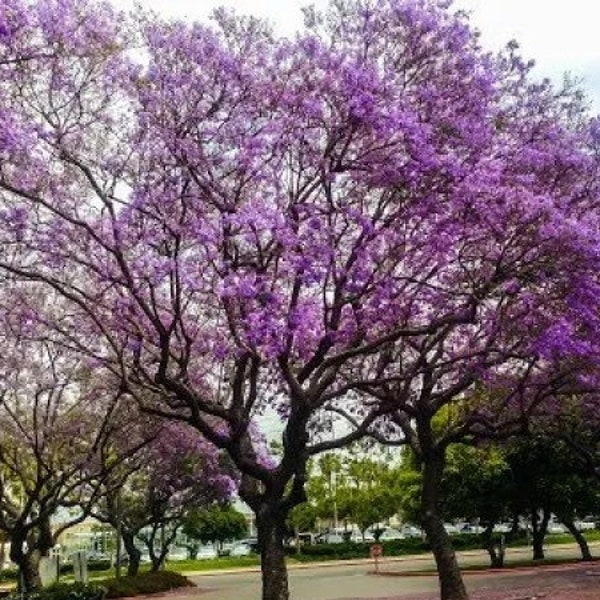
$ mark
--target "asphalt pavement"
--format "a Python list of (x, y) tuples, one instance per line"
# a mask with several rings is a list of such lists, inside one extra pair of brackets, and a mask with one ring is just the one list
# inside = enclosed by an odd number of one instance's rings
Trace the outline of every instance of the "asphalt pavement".
[[(386, 598), (401, 599), (415, 594), (428, 592), (434, 594), (438, 589), (437, 576), (433, 573), (429, 575), (410, 575), (416, 571), (435, 568), (433, 558), (429, 554), (385, 559), (379, 563), (380, 574), (375, 574), (373, 561), (349, 561), (314, 565), (290, 565), (289, 575), (292, 600), (352, 600)], [(197, 594), (199, 600), (258, 600), (261, 596), (260, 571), (248, 569), (240, 572), (217, 572), (191, 575), (198, 587)], [(465, 579), (469, 592), (484, 589), (506, 589), (512, 586), (527, 585), (542, 587), (547, 584), (551, 577), (560, 577), (562, 567), (539, 567), (499, 571), (465, 572)], [(570, 544), (558, 546), (548, 546), (546, 554), (548, 559), (573, 558), (578, 556), (577, 546)], [(464, 567), (474, 565), (488, 564), (487, 553), (478, 551), (458, 552), (459, 563)], [(530, 558), (531, 548), (507, 549), (507, 563)], [(591, 547), (598, 553), (600, 545), (596, 544)]]

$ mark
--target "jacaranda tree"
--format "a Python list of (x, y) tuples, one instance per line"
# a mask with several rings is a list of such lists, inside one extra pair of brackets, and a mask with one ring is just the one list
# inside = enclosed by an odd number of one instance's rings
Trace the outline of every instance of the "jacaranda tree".
[[(188, 425), (176, 422), (159, 423), (146, 423), (142, 421), (139, 428), (130, 427), (125, 444), (129, 445), (137, 437), (146, 442), (139, 444), (139, 450), (121, 463), (106, 481), (101, 494), (92, 511), (94, 517), (113, 526), (120, 534), (129, 560), (127, 565), (128, 575), (137, 575), (141, 557), (139, 546), (142, 542), (147, 547), (153, 572), (162, 567), (174, 540), (184, 524), (184, 518), (190, 510), (205, 508), (216, 502), (221, 503), (229, 499), (235, 488), (235, 480), (227, 474), (227, 470), (214, 446), (210, 444)], [(118, 453), (124, 440), (114, 439), (114, 448)], [(113, 458), (108, 455), (105, 460), (109, 461)]]
[[(524, 349), (558, 361), (593, 351), (578, 340), (595, 327), (596, 288), (595, 127), (589, 127), (576, 103), (555, 97), (547, 86), (534, 84), (514, 48), (498, 59), (482, 51), (464, 15), (455, 14), (444, 0), (334, 1), (326, 16), (307, 10), (305, 30), (292, 40), (278, 39), (259, 21), (218, 11), (212, 26), (127, 18), (105, 5), (67, 0), (36, 3), (12, 0), (0, 8), (0, 184), (2, 207), (2, 269), (23, 280), (52, 287), (71, 304), (66, 313), (38, 315), (47, 323), (55, 320), (55, 336), (118, 376), (122, 387), (146, 411), (188, 423), (228, 454), (241, 473), (240, 494), (256, 513), (265, 600), (289, 598), (282, 539), (287, 513), (303, 499), (308, 457), (366, 436), (415, 435), (402, 421), (422, 418), (385, 389), (386, 379), (406, 381), (411, 394), (438, 390), (425, 365), (450, 349), (476, 343), (477, 359), (466, 367), (460, 355), (444, 362), (445, 399), (467, 389), (462, 380), (512, 374), (509, 361), (496, 359), (501, 339), (506, 358), (514, 336), (539, 340), (518, 348), (517, 375), (528, 364)], [(445, 598), (462, 599), (466, 594), (439, 532), (437, 513), (429, 520)], [(266, 457), (254, 423), (268, 406), (284, 421), (280, 458)], [(416, 435), (425, 442), (431, 415), (443, 401), (428, 395), (431, 405)], [(556, 169), (547, 173), (538, 155), (555, 148)], [(336, 415), (345, 419), (345, 427), (330, 427)]]
[[(36, 327), (28, 310), (21, 310), (17, 291), (13, 289), (9, 304), (0, 299), (0, 341), (2, 348), (0, 369), (0, 530), (10, 541), (10, 559), (20, 568), (19, 588), (26, 594), (41, 586), (40, 560), (47, 556), (63, 532), (88, 517), (102, 492), (111, 489), (114, 471), (139, 451), (139, 444), (127, 437), (133, 423), (131, 411), (122, 411), (118, 389), (107, 385), (107, 374), (90, 372), (81, 359), (64, 348), (44, 339), (43, 331)], [(120, 442), (118, 450), (110, 450), (118, 438)]]

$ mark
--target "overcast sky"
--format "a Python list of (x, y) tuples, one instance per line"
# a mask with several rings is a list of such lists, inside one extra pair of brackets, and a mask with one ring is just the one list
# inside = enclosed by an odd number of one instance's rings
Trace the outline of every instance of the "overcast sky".
[[(525, 57), (536, 59), (539, 76), (548, 76), (560, 82), (565, 71), (584, 78), (584, 86), (594, 103), (594, 112), (600, 112), (600, 36), (598, 32), (600, 25), (600, 1), (591, 0), (455, 0), (456, 6), (471, 11), (473, 24), (482, 32), (483, 45), (491, 49), (497, 49), (511, 39), (516, 39), (520, 44)], [(294, 32), (302, 22), (300, 7), (308, 2), (300, 0), (140, 0), (141, 4), (166, 16), (202, 20), (206, 20), (213, 8), (222, 5), (233, 6), (240, 12), (265, 17), (271, 21), (279, 32), (288, 35)], [(313, 5), (322, 6), (326, 5), (326, 0), (313, 0)], [(116, 4), (129, 5), (132, 0), (115, 0)]]

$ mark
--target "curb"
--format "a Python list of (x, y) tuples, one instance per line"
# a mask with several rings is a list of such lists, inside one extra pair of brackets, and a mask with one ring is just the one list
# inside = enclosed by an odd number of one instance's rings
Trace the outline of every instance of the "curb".
[[(600, 565), (600, 559), (595, 559), (592, 561), (586, 561), (580, 560), (576, 562), (549, 564), (519, 566), (500, 568), (493, 568), (469, 569), (468, 567), (461, 569), (462, 576), (471, 576), (495, 574), (509, 575), (514, 572), (522, 574), (529, 573), (536, 573), (540, 571), (557, 572), (566, 571), (588, 566), (592, 567)], [(389, 577), (425, 577), (438, 575), (434, 569), (433, 571), (409, 571), (405, 572), (393, 571), (381, 571), (377, 572), (369, 570), (368, 574)]]

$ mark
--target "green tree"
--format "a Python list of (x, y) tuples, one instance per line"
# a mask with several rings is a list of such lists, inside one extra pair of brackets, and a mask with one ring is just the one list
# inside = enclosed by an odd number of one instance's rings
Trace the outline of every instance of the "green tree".
[(422, 478), (419, 466), (414, 454), (408, 446), (402, 449), (402, 458), (397, 473), (397, 487), (399, 491), (399, 512), (403, 521), (414, 523), (420, 522), (420, 513), (422, 486)]
[[(228, 504), (217, 504), (207, 508), (190, 510), (186, 515), (182, 530), (187, 537), (204, 543), (213, 542), (218, 544), (220, 549), (224, 541), (242, 538), (247, 532), (247, 522), (243, 514)], [(197, 544), (188, 546), (192, 554), (197, 550)]]
[(494, 525), (511, 515), (511, 504), (515, 491), (511, 470), (501, 449), (492, 445), (479, 448), (461, 445), (456, 445), (449, 448), (447, 455), (447, 464), (442, 483), (443, 512), (447, 518), (464, 518), (470, 520), (478, 520), (485, 528), (482, 536), (484, 548), (488, 551), (492, 567), (502, 567), (504, 560), (503, 541), (493, 534)]
[(522, 514), (530, 514), (533, 538), (533, 559), (544, 559), (543, 543), (552, 513), (556, 515), (574, 537), (579, 545), (583, 560), (591, 560), (592, 556), (585, 538), (575, 525), (576, 515), (597, 511), (600, 505), (600, 491), (596, 474), (591, 470), (588, 462), (565, 441), (557, 438), (556, 431), (551, 430), (513, 441), (506, 449), (506, 460), (510, 466), (515, 488), (515, 510)]
[(317, 518), (317, 511), (314, 505), (307, 502), (297, 506), (290, 512), (289, 521), (290, 528), (294, 531), (295, 535), (304, 531), (311, 531), (315, 526)]
[(308, 480), (306, 485), (308, 502), (300, 507), (293, 515), (291, 523), (299, 529), (307, 529), (313, 525), (317, 518), (327, 520), (337, 525), (342, 520), (345, 524), (351, 522), (357, 525), (363, 534), (369, 527), (387, 519), (399, 511), (404, 491), (401, 485), (403, 481), (399, 476), (398, 467), (390, 457), (370, 458), (360, 449), (355, 449), (350, 455), (332, 453), (323, 455), (310, 467)]
[[(388, 519), (399, 511), (401, 499), (401, 490), (398, 484), (398, 468), (384, 459), (380, 460), (364, 457), (358, 457), (349, 461), (346, 471), (345, 487), (340, 490), (341, 502), (351, 519), (359, 528), (363, 536), (368, 528)], [(376, 529), (376, 534), (380, 533)]]

